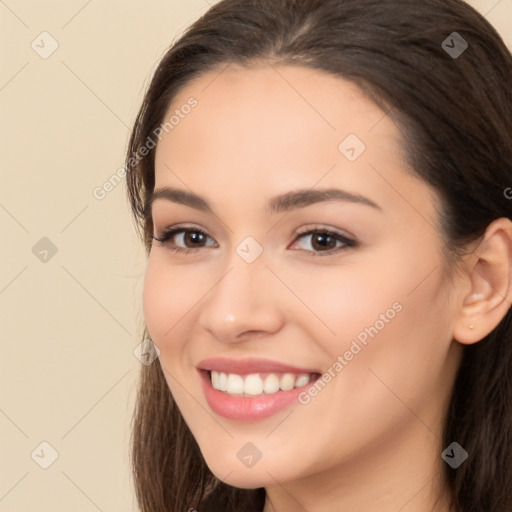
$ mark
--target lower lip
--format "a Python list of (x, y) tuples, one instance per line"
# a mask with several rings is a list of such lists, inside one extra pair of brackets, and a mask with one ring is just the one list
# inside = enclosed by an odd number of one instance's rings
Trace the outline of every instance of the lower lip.
[(275, 393), (258, 395), (254, 397), (242, 397), (230, 395), (224, 392), (214, 389), (211, 383), (209, 372), (200, 370), (199, 372), (203, 383), (203, 387), (208, 404), (213, 411), (224, 418), (240, 421), (253, 421), (265, 418), (285, 409), (293, 403), (297, 403), (299, 394), (310, 386), (315, 381), (312, 381), (305, 385), (288, 391), (279, 391)]

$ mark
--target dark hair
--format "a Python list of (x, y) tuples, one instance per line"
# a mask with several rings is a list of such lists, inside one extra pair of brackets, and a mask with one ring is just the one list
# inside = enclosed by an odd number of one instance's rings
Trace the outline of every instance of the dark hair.
[[(153, 148), (144, 159), (134, 157), (161, 123), (173, 99), (191, 80), (208, 71), (220, 70), (229, 63), (247, 67), (265, 59), (280, 64), (294, 64), (330, 73), (353, 82), (394, 120), (404, 139), (403, 149), (412, 173), (434, 187), (441, 199), (440, 223), (447, 256), (457, 262), (469, 242), (477, 240), (495, 218), (512, 218), (512, 203), (503, 192), (512, 182), (512, 57), (502, 39), (482, 15), (460, 0), (236, 0), (224, 0), (217, 3), (172, 45), (160, 62), (149, 85), (131, 135), (126, 160), (128, 195), (138, 231), (149, 255), (154, 227), (146, 205), (155, 185)], [(512, 467), (512, 339), (511, 309), (494, 331), (478, 343), (465, 347), (446, 418), (443, 447), (456, 440), (470, 455), (456, 471), (445, 464), (445, 476), (456, 510), (464, 512), (497, 512), (511, 509)], [(232, 487), (217, 479), (209, 470), (192, 435), (172, 398), (158, 359), (151, 366), (142, 366), (132, 433), (132, 462), (137, 500), (143, 512), (185, 511), (191, 508), (232, 511), (262, 511), (265, 497), (265, 489), (246, 490)], [(461, 55), (449, 54), (449, 48), (455, 46), (456, 31), (469, 45)], [(145, 327), (144, 338), (150, 337)]]

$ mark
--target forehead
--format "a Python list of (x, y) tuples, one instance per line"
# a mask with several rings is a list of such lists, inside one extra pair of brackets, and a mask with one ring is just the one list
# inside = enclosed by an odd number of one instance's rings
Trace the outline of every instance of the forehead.
[[(291, 142), (301, 141), (306, 144), (305, 150), (312, 146), (318, 146), (318, 139), (322, 139), (337, 152), (339, 143), (347, 134), (352, 133), (372, 145), (386, 137), (388, 146), (392, 141), (397, 150), (399, 135), (395, 126), (382, 110), (365, 96), (355, 83), (322, 71), (298, 66), (276, 66), (269, 63), (263, 63), (256, 67), (246, 68), (230, 65), (208, 72), (191, 81), (174, 99), (167, 112), (166, 119), (185, 105), (191, 96), (197, 99), (198, 106), (172, 130), (177, 145), (180, 131), (183, 139), (193, 131), (198, 138), (206, 132), (215, 137), (215, 144), (224, 142), (232, 148), (252, 145), (270, 149), (286, 147)], [(375, 134), (370, 133), (378, 126)]]
[[(253, 68), (225, 66), (207, 73), (193, 80), (176, 96), (166, 112), (165, 119), (179, 115), (179, 122), (168, 132), (164, 132), (157, 148), (155, 165), (156, 185), (183, 185), (182, 181), (202, 195), (214, 194), (215, 190), (236, 190), (268, 197), (271, 183), (276, 193), (300, 187), (339, 186), (381, 198), (381, 203), (400, 200), (414, 192), (418, 201), (431, 202), (434, 197), (426, 184), (414, 177), (406, 167), (400, 132), (392, 120), (352, 82), (318, 70), (297, 66), (277, 66), (267, 63)], [(198, 102), (194, 108), (182, 108), (192, 97)]]

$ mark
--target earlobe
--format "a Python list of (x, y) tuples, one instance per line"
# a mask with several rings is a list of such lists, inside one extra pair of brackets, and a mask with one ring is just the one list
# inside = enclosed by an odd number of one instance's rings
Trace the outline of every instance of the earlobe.
[(467, 290), (462, 298), (458, 316), (455, 320), (453, 338), (460, 343), (469, 345), (480, 341), (496, 328), (511, 307), (512, 301), (512, 222), (506, 218), (501, 218), (492, 222), (488, 227), (481, 242), (473, 255), (467, 260), (465, 272), (470, 284), (469, 292)]

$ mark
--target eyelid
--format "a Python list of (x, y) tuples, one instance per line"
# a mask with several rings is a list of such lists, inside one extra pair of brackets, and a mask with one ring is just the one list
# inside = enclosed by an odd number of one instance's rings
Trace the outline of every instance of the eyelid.
[(333, 238), (338, 242), (344, 243), (342, 247), (338, 247), (334, 249), (329, 249), (325, 251), (316, 251), (300, 250), (308, 255), (308, 257), (322, 257), (335, 256), (348, 249), (357, 247), (359, 243), (353, 235), (347, 236), (341, 233), (338, 229), (330, 228), (323, 226), (318, 226), (316, 227), (308, 227), (294, 233), (296, 237), (292, 245), (296, 243), (295, 240), (299, 240), (306, 235), (310, 236), (315, 234), (323, 234), (332, 238)]
[[(342, 242), (344, 246), (333, 249), (329, 249), (325, 251), (312, 251), (301, 249), (298, 250), (313, 257), (320, 256), (333, 256), (347, 249), (356, 247), (360, 244), (352, 234), (348, 236), (343, 234), (336, 228), (329, 228), (324, 225), (317, 225), (311, 226), (297, 230), (293, 233), (294, 238), (292, 245), (303, 236), (318, 234), (324, 234), (333, 238), (337, 241)], [(187, 248), (177, 247), (169, 243), (170, 239), (183, 232), (189, 232), (200, 233), (208, 238), (217, 242), (204, 230), (195, 226), (189, 226), (177, 225), (165, 229), (159, 237), (153, 236), (152, 238), (157, 241), (162, 245), (175, 252), (184, 254), (189, 253), (194, 253), (206, 247)]]
[[(158, 238), (154, 235), (151, 237), (155, 240), (159, 242), (163, 245), (167, 245), (168, 240), (172, 238), (179, 233), (184, 232), (189, 232), (200, 233), (213, 240), (213, 239), (207, 232), (200, 228), (193, 226), (182, 226), (178, 225), (178, 226), (166, 228), (162, 231), (162, 233)], [(192, 251), (197, 250), (194, 248), (179, 248), (185, 251), (188, 249)]]
[(329, 227), (324, 224), (313, 224), (303, 228), (297, 229), (292, 235), (298, 236), (309, 233), (313, 231), (315, 232), (320, 231), (330, 232), (337, 236), (347, 239), (351, 239), (355, 242), (357, 238), (356, 236), (347, 230), (339, 228)]

